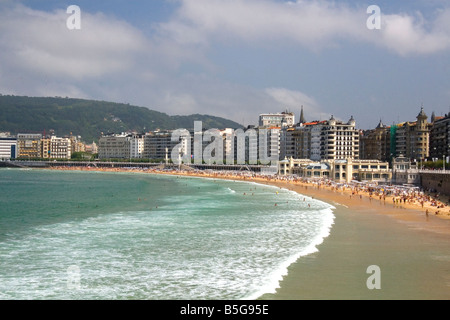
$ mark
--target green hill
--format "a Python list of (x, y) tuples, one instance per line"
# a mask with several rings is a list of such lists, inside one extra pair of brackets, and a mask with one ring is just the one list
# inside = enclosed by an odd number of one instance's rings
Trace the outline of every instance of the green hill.
[(131, 131), (146, 132), (158, 129), (162, 130), (184, 128), (189, 129), (193, 127), (194, 121), (203, 121), (203, 127), (207, 129), (212, 128), (239, 128), (243, 126), (228, 119), (206, 115), (172, 116), (143, 107), (139, 107), (125, 104), (101, 101), (53, 97), (37, 97), (15, 96), (0, 96), (0, 132), (11, 132), (11, 134), (24, 133), (42, 133), (54, 130), (56, 135), (61, 136), (72, 134), (81, 136), (84, 141), (89, 142), (98, 140), (102, 133), (118, 133)]

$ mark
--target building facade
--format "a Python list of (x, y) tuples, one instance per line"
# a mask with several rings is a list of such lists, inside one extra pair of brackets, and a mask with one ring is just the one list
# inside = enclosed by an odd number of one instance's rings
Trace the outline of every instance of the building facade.
[(41, 147), (42, 134), (17, 134), (17, 158), (33, 159), (38, 158), (42, 158)]
[(390, 145), (391, 137), (391, 132), (390, 127), (383, 124), (381, 120), (376, 128), (372, 130), (366, 130), (362, 132), (360, 139), (360, 159), (370, 159), (382, 161), (391, 161), (391, 143)]
[[(174, 147), (181, 142), (172, 142), (172, 131), (159, 131), (157, 132), (152, 132), (145, 135), (144, 140), (144, 158), (149, 159), (157, 159), (162, 160), (171, 157), (171, 153)], [(183, 154), (188, 151), (186, 148), (182, 148), (181, 152)]]
[(64, 138), (53, 136), (50, 139), (50, 158), (53, 159), (71, 159), (72, 151), (71, 141), (70, 138)]
[(70, 139), (71, 149), (71, 153), (86, 152), (86, 148), (85, 144), (81, 141), (81, 136), (75, 136), (71, 135), (69, 139)]
[(392, 178), (392, 172), (389, 167), (389, 163), (376, 160), (355, 160), (351, 159), (339, 160), (325, 160), (317, 162), (302, 160), (286, 159), (279, 162), (279, 175), (286, 175), (295, 174), (301, 177), (319, 179), (325, 179), (337, 182), (348, 183), (352, 181), (357, 181), (362, 182), (366, 181), (371, 182), (389, 183)]
[(133, 159), (140, 159), (144, 157), (144, 144), (145, 138), (144, 140), (144, 135), (135, 134), (131, 136), (130, 141), (130, 157)]
[(404, 156), (399, 156), (392, 160), (392, 184), (403, 185), (407, 184), (410, 185), (421, 185), (421, 177), (416, 163), (411, 163), (410, 159)]
[(98, 147), (96, 143), (94, 142), (91, 144), (86, 144), (85, 147), (85, 152), (92, 154), (97, 154), (98, 152)]
[(360, 145), (359, 132), (356, 128), (356, 122), (353, 117), (346, 123), (336, 120), (333, 116), (327, 121), (319, 121), (302, 124), (295, 129), (293, 133), (295, 144), (295, 158), (306, 159), (310, 159), (314, 161), (328, 160), (359, 159)]
[(0, 136), (0, 161), (2, 161), (14, 159), (17, 157), (17, 138), (14, 137)]
[(131, 136), (124, 134), (120, 134), (118, 135), (114, 135), (104, 136), (99, 139), (98, 150), (98, 154), (100, 159), (130, 159), (130, 142)]
[(444, 117), (434, 122), (433, 123), (430, 134), (430, 158), (435, 159), (442, 159), (450, 156), (450, 113)]
[(280, 160), (286, 158), (297, 158), (296, 149), (296, 137), (295, 133), (296, 129), (294, 127), (286, 128), (287, 127), (280, 129), (280, 157), (279, 155)]
[(294, 113), (289, 112), (285, 111), (287, 112), (278, 113), (260, 114), (259, 117), (259, 127), (290, 127), (294, 126), (295, 122), (295, 117)]
[(428, 118), (424, 111), (423, 107), (422, 107), (416, 122), (406, 122), (395, 125), (395, 130), (391, 130), (391, 143), (394, 143), (393, 150), (395, 150), (394, 156), (404, 156), (415, 161), (421, 161), (429, 157), (429, 153), (430, 147), (429, 143), (430, 139), (430, 132), (433, 125), (427, 121)]

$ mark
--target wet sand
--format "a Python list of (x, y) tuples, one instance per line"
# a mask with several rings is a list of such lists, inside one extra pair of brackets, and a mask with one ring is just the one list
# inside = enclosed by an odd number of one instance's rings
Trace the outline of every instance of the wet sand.
[[(261, 299), (304, 300), (312, 299), (329, 300), (367, 300), (446, 300), (450, 299), (450, 221), (432, 215), (426, 216), (421, 210), (407, 209), (374, 199), (370, 200), (366, 197), (350, 199), (347, 194), (335, 193), (331, 191), (300, 187), (294, 187), (298, 192), (327, 202), (335, 206), (335, 222), (330, 235), (318, 248), (318, 252), (302, 258), (289, 267), (288, 275), (281, 281), (280, 287), (275, 294), (266, 294)], [(368, 266), (377, 265), (380, 269), (380, 279), (381, 289), (369, 290), (366, 283), (372, 273), (367, 273)]]

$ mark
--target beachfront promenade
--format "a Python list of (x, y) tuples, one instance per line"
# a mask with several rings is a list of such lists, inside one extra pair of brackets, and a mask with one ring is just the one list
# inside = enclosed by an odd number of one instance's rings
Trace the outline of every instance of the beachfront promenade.
[[(159, 167), (178, 168), (179, 166), (172, 164), (145, 162), (125, 162), (103, 161), (42, 161), (20, 160), (13, 160), (9, 161), (0, 161), (0, 167), (26, 167), (30, 168), (37, 167), (47, 167), (64, 166), (71, 167), (75, 166), (82, 167), (125, 167), (146, 168), (144, 167), (152, 168)], [(194, 169), (207, 170), (209, 169), (222, 171), (225, 170), (245, 170), (257, 172), (260, 172), (265, 169), (271, 168), (270, 166), (260, 165), (231, 165), (225, 164), (221, 165), (213, 164), (191, 164), (182, 166), (186, 167), (190, 167)], [(432, 170), (421, 169), (413, 171), (420, 174), (429, 174), (450, 175), (450, 170), (436, 169)]]
[(201, 164), (181, 165), (145, 162), (122, 162), (100, 161), (35, 161), (17, 160), (13, 161), (0, 162), (0, 167), (32, 168), (36, 168), (71, 167), (81, 167), (104, 168), (131, 168), (152, 169), (156, 168), (161, 169), (172, 169), (195, 170), (235, 171), (243, 171), (258, 172), (260, 173), (266, 171), (275, 175), (274, 167), (259, 165), (233, 165)]

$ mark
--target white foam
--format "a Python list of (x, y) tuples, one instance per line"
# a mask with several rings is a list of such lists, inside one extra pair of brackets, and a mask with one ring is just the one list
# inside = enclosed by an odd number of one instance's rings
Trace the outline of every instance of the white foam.
[(323, 225), (320, 232), (311, 242), (308, 246), (304, 248), (300, 251), (293, 255), (289, 257), (281, 263), (279, 265), (274, 272), (272, 272), (268, 278), (267, 282), (260, 288), (255, 292), (244, 298), (243, 300), (255, 300), (265, 294), (276, 293), (276, 289), (280, 288), (280, 283), (283, 279), (283, 277), (287, 275), (289, 266), (296, 262), (302, 257), (312, 254), (319, 251), (317, 247), (330, 235), (331, 229), (334, 223), (335, 217), (332, 210), (336, 208), (332, 207), (330, 208), (321, 210), (321, 213), (325, 216)]
[[(249, 214), (248, 220), (238, 220), (239, 226), (227, 221), (227, 214), (211, 222), (202, 217), (189, 216), (185, 219), (164, 209), (155, 214), (151, 212), (121, 212), (102, 215), (85, 219), (36, 227), (29, 237), (16, 242), (8, 241), (5, 251), (0, 250), (0, 256), (8, 264), (21, 266), (22, 270), (11, 270), (0, 276), (0, 292), (7, 288), (13, 288), (21, 298), (117, 299), (132, 297), (140, 299), (235, 299), (246, 295), (250, 299), (255, 299), (265, 293), (275, 292), (290, 266), (303, 256), (316, 252), (318, 247), (329, 234), (335, 218), (330, 205), (313, 200), (311, 208), (304, 208), (303, 196), (284, 188), (276, 197), (271, 186), (258, 184), (258, 200), (253, 200), (249, 197), (244, 201), (271, 201), (276, 198), (290, 203), (278, 206), (282, 212), (259, 206), (267, 219), (263, 224), (257, 214)], [(81, 290), (77, 292), (66, 292), (65, 287), (65, 270), (72, 265), (78, 265), (82, 273)], [(183, 225), (195, 217), (200, 224), (206, 222), (206, 229), (218, 222), (219, 233), (210, 230), (206, 236), (193, 225)], [(156, 247), (152, 243), (154, 234), (165, 241), (174, 241), (166, 247), (164, 242), (158, 242)], [(241, 186), (231, 185), (229, 189), (237, 193), (249, 190)], [(303, 243), (295, 244), (297, 233), (306, 235)], [(202, 204), (209, 206), (216, 194), (210, 194)], [(220, 223), (226, 221), (230, 229), (224, 229)], [(281, 241), (286, 233), (290, 233), (287, 242)], [(208, 253), (204, 244), (215, 250)], [(309, 234), (314, 234), (313, 239), (307, 239)], [(36, 260), (27, 262), (28, 257)], [(147, 240), (149, 246), (142, 246)], [(194, 204), (192, 210), (200, 205)], [(152, 252), (145, 252), (149, 247)]]
[(237, 193), (236, 192), (236, 191), (230, 188), (227, 188), (227, 190), (233, 194)]

